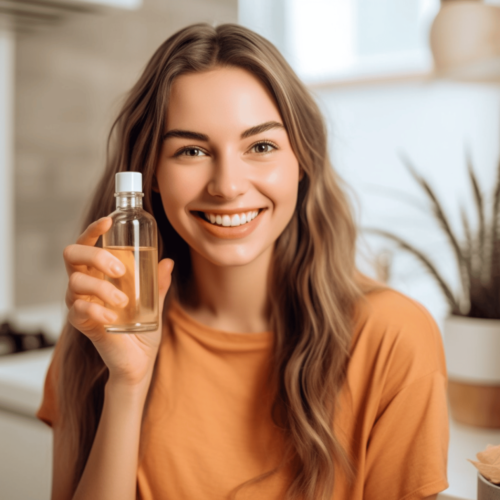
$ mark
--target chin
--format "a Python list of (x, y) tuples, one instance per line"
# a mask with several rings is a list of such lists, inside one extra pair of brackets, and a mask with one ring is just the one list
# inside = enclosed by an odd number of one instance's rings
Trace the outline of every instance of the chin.
[(196, 252), (204, 259), (219, 267), (229, 267), (244, 266), (250, 264), (258, 259), (265, 253), (268, 248), (245, 248), (246, 245), (223, 245), (227, 247), (225, 248), (222, 246), (215, 248), (211, 248), (195, 249)]

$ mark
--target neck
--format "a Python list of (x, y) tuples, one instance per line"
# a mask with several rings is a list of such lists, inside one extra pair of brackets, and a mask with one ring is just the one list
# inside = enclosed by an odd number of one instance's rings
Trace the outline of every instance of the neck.
[(135, 192), (121, 192), (115, 194), (116, 202), (116, 209), (120, 209), (124, 210), (125, 209), (142, 208), (143, 203), (142, 199), (144, 195), (143, 193)]
[(270, 330), (269, 320), (267, 312), (268, 302), (268, 279), (270, 268), (273, 248), (272, 246), (249, 264), (242, 266), (233, 266), (223, 267), (215, 265), (202, 257), (195, 251), (191, 251), (196, 301), (193, 305), (185, 308), (195, 319), (208, 326), (222, 330), (237, 333), (256, 333)]

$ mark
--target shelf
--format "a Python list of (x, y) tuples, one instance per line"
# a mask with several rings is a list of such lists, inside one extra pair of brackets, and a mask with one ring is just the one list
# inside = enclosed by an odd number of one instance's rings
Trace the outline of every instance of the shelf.
[(500, 59), (493, 59), (487, 62), (453, 70), (437, 72), (430, 70), (413, 71), (405, 72), (354, 74), (325, 79), (316, 81), (306, 82), (306, 86), (312, 90), (332, 90), (348, 88), (381, 86), (382, 85), (399, 85), (397, 84), (444, 82), (463, 84), (477, 84), (491, 86), (500, 86)]
[(346, 88), (382, 85), (389, 85), (407, 83), (418, 83), (429, 82), (435, 80), (436, 76), (432, 71), (415, 71), (411, 72), (402, 72), (375, 74), (371, 74), (344, 76), (336, 78), (326, 79), (321, 81), (311, 82), (307, 83), (307, 87), (312, 90), (332, 90)]

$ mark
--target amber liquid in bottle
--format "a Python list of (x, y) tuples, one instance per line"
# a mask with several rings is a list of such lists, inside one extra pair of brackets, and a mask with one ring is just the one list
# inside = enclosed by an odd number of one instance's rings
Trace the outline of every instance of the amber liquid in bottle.
[(118, 316), (113, 329), (122, 326), (130, 325), (134, 331), (148, 331), (140, 328), (150, 324), (153, 330), (157, 328), (158, 314), (157, 276), (155, 271), (158, 261), (156, 248), (148, 247), (110, 247), (105, 248), (125, 265), (126, 271), (124, 275), (118, 278), (105, 278), (128, 296), (129, 301), (126, 307), (120, 308), (107, 304), (106, 307), (114, 311)]
[(138, 333), (157, 330), (159, 323), (157, 268), (158, 264), (157, 241), (157, 230), (155, 218), (142, 209), (142, 179), (139, 173), (133, 172), (117, 173), (116, 204), (118, 209), (109, 216), (114, 220), (112, 226), (103, 236), (103, 248), (119, 259), (124, 265), (126, 270), (123, 276), (117, 278), (106, 276), (104, 278), (128, 296), (128, 303), (122, 308), (109, 304), (104, 304), (107, 308), (114, 311), (118, 317), (112, 324), (105, 325), (106, 331), (110, 333)]

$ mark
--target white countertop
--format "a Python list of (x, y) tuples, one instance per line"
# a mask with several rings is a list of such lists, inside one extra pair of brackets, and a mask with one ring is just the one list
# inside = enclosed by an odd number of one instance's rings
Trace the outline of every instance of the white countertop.
[(0, 357), (0, 409), (13, 412), (18, 413), (35, 418), (35, 414), (41, 402), (45, 377), (52, 355), (54, 348), (43, 349), (24, 352)]
[[(0, 357), (0, 409), (22, 414), (34, 418), (41, 401), (45, 376), (48, 367), (53, 353), (53, 348), (39, 350)], [(450, 487), (439, 495), (439, 500), (476, 500), (477, 492), (477, 470), (467, 459), (476, 460), (476, 453), (485, 449), (488, 444), (500, 445), (500, 430), (489, 430), (470, 427), (459, 424), (451, 419), (450, 424), (450, 442), (448, 458), (448, 479)]]
[[(466, 459), (477, 460), (476, 455), (479, 452), (484, 450), (488, 444), (496, 445), (500, 445), (500, 429), (496, 430), (491, 430), (471, 427), (456, 423), (453, 419), (450, 419), (450, 443), (448, 455), (448, 480), (450, 487), (442, 493), (458, 499), (476, 500), (477, 494), (477, 469)], [(441, 494), (438, 498), (441, 500)]]

